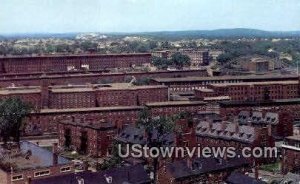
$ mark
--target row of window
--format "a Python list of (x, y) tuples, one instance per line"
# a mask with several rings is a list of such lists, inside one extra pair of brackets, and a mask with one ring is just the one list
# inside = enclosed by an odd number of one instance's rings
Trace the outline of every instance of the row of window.
[[(35, 178), (38, 177), (47, 176), (51, 174), (50, 170), (44, 170), (40, 171), (34, 172), (34, 176)], [(14, 175), (11, 177), (11, 181), (16, 181), (23, 180), (24, 178), (23, 174), (19, 174), (21, 175)], [(65, 166), (67, 167), (61, 167), (60, 170), (61, 173), (67, 172), (71, 171), (71, 167), (69, 166)]]

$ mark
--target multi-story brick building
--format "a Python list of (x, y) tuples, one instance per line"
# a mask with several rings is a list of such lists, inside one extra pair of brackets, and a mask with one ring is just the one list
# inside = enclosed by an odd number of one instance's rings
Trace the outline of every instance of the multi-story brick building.
[(299, 77), (296, 75), (249, 75), (247, 76), (227, 76), (205, 77), (193, 77), (171, 78), (153, 78), (151, 81), (152, 84), (161, 85), (165, 85), (169, 87), (170, 91), (175, 92), (190, 92), (195, 90), (196, 89), (206, 88), (211, 84), (235, 83), (254, 82), (259, 82), (288, 81), (298, 81)]
[(37, 73), (17, 74), (0, 74), (0, 86), (3, 87), (11, 86), (11, 84), (18, 86), (38, 86), (45, 82), (51, 85), (81, 84), (92, 83), (96, 84), (103, 83), (112, 83), (119, 82), (117, 83), (128, 82), (133, 76), (138, 80), (145, 79), (149, 79), (154, 77), (169, 78), (181, 77), (196, 76), (207, 76), (207, 71), (204, 69), (198, 69), (196, 70), (187, 70), (165, 71), (161, 71), (139, 72), (120, 72), (114, 73), (98, 72), (88, 71), (90, 72), (74, 71), (67, 72), (49, 73), (40, 73), (42, 72)]
[(170, 50), (158, 51), (152, 52), (152, 56), (159, 57), (161, 57), (169, 59), (171, 58), (171, 56), (177, 52), (182, 53), (180, 54), (187, 55), (191, 60), (191, 65), (194, 66), (198, 66), (202, 64), (204, 65), (208, 65), (210, 63), (210, 59), (209, 50), (201, 50), (185, 49), (182, 49), (178, 50)]
[(181, 101), (175, 102), (169, 101), (171, 102), (148, 103), (144, 106), (126, 106), (104, 107), (83, 108), (61, 109), (41, 109), (40, 112), (34, 112), (24, 121), (28, 122), (25, 128), (25, 133), (29, 134), (33, 134), (36, 132), (40, 133), (42, 132), (53, 133), (57, 132), (57, 126), (59, 121), (64, 120), (68, 116), (72, 116), (76, 119), (93, 120), (98, 121), (115, 122), (115, 124), (119, 129), (126, 125), (136, 122), (141, 111), (146, 108), (150, 110), (151, 114), (154, 116), (169, 116), (188, 112), (193, 114), (199, 111), (206, 111), (206, 103), (199, 101), (200, 102), (195, 101), (191, 102), (187, 101)]
[(248, 125), (256, 127), (267, 127), (269, 132), (275, 139), (279, 139), (281, 140), (285, 137), (294, 135), (293, 134), (293, 121), (294, 121), (291, 114), (287, 113), (279, 112), (270, 112), (250, 111), (241, 111), (237, 117), (235, 117), (235, 121), (236, 119), (240, 125)]
[[(204, 121), (200, 121), (196, 128), (197, 143), (203, 147), (220, 147), (226, 148), (231, 147), (235, 148), (235, 153), (239, 155), (238, 151), (240, 151), (244, 148), (250, 149), (252, 150), (257, 147), (274, 147), (274, 140), (272, 136), (267, 127), (260, 127), (245, 125), (239, 125), (238, 123), (226, 122), (221, 122), (215, 123)], [(264, 162), (273, 159), (276, 155), (269, 155), (268, 154), (269, 158), (262, 158), (248, 157), (252, 160), (258, 162)]]
[(231, 100), (236, 101), (248, 101), (250, 100), (255, 101), (272, 100), (276, 99), (280, 99), (299, 98), (299, 81), (271, 81), (267, 82), (250, 82), (232, 83), (214, 84), (210, 84), (207, 89), (195, 89), (195, 97), (200, 100), (202, 100), (207, 97), (229, 96)]
[(246, 159), (241, 157), (242, 158), (230, 158), (226, 159), (218, 158), (197, 158), (182, 160), (177, 160), (171, 163), (166, 163), (160, 167), (158, 174), (158, 182), (161, 184), (177, 184), (200, 183), (220, 183), (224, 182), (229, 175), (236, 170), (242, 172), (248, 171), (251, 164)]
[(58, 130), (59, 144), (61, 147), (68, 148), (72, 148), (76, 150), (82, 154), (88, 154), (93, 156), (98, 157), (109, 155), (111, 151), (112, 141), (117, 133), (117, 127), (111, 122), (104, 122), (94, 121), (90, 120), (90, 121), (71, 118), (72, 119), (67, 119), (60, 122), (58, 126)]
[(121, 128), (125, 125), (133, 123), (131, 122), (136, 122), (140, 111), (143, 109), (143, 106), (120, 106), (116, 107), (104, 107), (84, 108), (62, 109), (43, 109), (39, 112), (34, 112), (29, 115), (25, 120), (26, 124), (25, 130), (25, 134), (31, 134), (54, 133), (58, 133), (58, 123), (64, 120), (69, 117), (73, 117), (75, 119), (90, 120), (97, 121), (114, 122), (117, 127)]
[(58, 109), (81, 108), (103, 107), (114, 106), (129, 106), (144, 105), (150, 102), (163, 102), (169, 100), (168, 88), (165, 86), (136, 86), (126, 83), (112, 83), (114, 84), (96, 85), (79, 85), (57, 86), (44, 86), (12, 87), (0, 89), (0, 99), (3, 99), (11, 97), (17, 97), (33, 105), (37, 111), (42, 108)]
[(289, 172), (294, 172), (299, 173), (300, 171), (300, 137), (299, 135), (297, 136), (292, 136), (286, 137), (282, 146), (282, 167), (281, 167), (283, 174), (287, 174)]
[(19, 98), (23, 101), (31, 105), (32, 105), (32, 107), (36, 109), (40, 109), (41, 107), (41, 88), (37, 86), (25, 87), (15, 87), (13, 86), (11, 87), (0, 89), (0, 101), (1, 99), (14, 98)]
[(146, 105), (146, 108), (148, 108), (153, 116), (163, 116), (161, 115), (167, 116), (171, 116), (176, 114), (185, 113), (187, 112), (193, 114), (193, 113), (197, 113), (199, 111), (205, 111), (207, 103), (206, 103), (202, 101), (166, 101), (164, 102), (147, 103)]
[(26, 184), (31, 183), (32, 180), (54, 176), (62, 175), (74, 172), (74, 164), (70, 161), (65, 158), (58, 155), (56, 143), (53, 147), (53, 153), (45, 149), (26, 141), (21, 141), (19, 147), (18, 145), (10, 146), (11, 149), (9, 150), (0, 146), (1, 149), (0, 154), (1, 158), (0, 165), (0, 184)]
[(254, 110), (254, 111), (258, 110), (264, 112), (272, 112), (283, 113), (287, 113), (292, 116), (293, 119), (300, 118), (300, 101), (299, 97), (294, 99), (284, 99), (268, 101), (257, 102), (251, 101), (229, 101), (219, 102), (219, 107), (220, 115), (223, 117), (233, 116), (237, 116), (240, 112), (241, 111), (250, 111)]
[(79, 55), (57, 56), (50, 56), (18, 57), (4, 57), (0, 58), (0, 73), (23, 73), (46, 72), (58, 72), (62, 71), (83, 70), (102, 70), (108, 68), (123, 68), (130, 67), (136, 65), (151, 64), (151, 54), (145, 54), (129, 54), (107, 55)]

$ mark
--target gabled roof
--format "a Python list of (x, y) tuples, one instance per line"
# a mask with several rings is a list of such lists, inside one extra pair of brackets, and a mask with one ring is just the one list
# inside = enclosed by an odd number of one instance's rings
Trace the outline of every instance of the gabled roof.
[(79, 173), (75, 173), (58, 176), (41, 179), (35, 180), (32, 181), (32, 184), (61, 184), (65, 183), (70, 184), (78, 184), (78, 179), (82, 179), (84, 180), (84, 184), (108, 184), (107, 180), (111, 178), (113, 184), (122, 184), (126, 183), (137, 184), (141, 184), (150, 183), (150, 179), (143, 166), (141, 165), (133, 165), (135, 166), (121, 167), (99, 172), (94, 172), (86, 171)]
[(226, 183), (231, 184), (266, 184), (265, 182), (257, 180), (254, 178), (252, 178), (248, 176), (238, 172), (233, 172), (235, 173), (231, 173), (231, 175), (226, 179)]
[(191, 177), (211, 172), (215, 172), (220, 171), (227, 169), (231, 169), (238, 168), (245, 166), (246, 166), (250, 163), (244, 158), (230, 158), (226, 160), (219, 158), (197, 158), (191, 161), (191, 165), (188, 164), (189, 160), (179, 160), (169, 164), (168, 163), (166, 167), (170, 174), (176, 179), (184, 178), (187, 177)]

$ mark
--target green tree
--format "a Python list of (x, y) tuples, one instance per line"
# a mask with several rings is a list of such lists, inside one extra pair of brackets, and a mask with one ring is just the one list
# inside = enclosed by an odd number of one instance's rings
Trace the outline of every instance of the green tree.
[(8, 98), (8, 99), (0, 101), (0, 113), (1, 111), (0, 118), (0, 127), (1, 137), (5, 145), (11, 136), (15, 142), (19, 142), (20, 138), (20, 131), (22, 130), (23, 126), (23, 119), (28, 115), (31, 110), (32, 109), (30, 105), (22, 101), (18, 98)]
[(156, 56), (152, 57), (152, 64), (158, 68), (161, 69), (167, 69), (169, 65), (173, 64), (171, 62), (171, 61), (165, 58), (161, 57), (154, 57)]
[[(155, 147), (159, 149), (163, 146), (164, 139), (164, 135), (168, 134), (169, 133), (174, 132), (175, 127), (175, 123), (176, 117), (168, 117), (164, 116), (158, 117), (153, 118), (150, 113), (147, 109), (140, 112), (137, 124), (138, 127), (143, 127), (147, 136), (148, 140), (147, 141), (147, 145), (150, 149)], [(157, 158), (159, 157), (153, 158), (153, 165), (154, 181), (156, 181), (156, 177), (158, 169), (159, 163), (159, 158)], [(152, 136), (153, 132), (157, 132), (157, 134), (156, 139), (152, 139)]]
[(179, 53), (181, 52), (177, 52), (173, 54), (172, 53), (171, 60), (172, 64), (176, 66), (178, 68), (183, 68), (183, 66), (190, 66), (191, 62), (191, 59), (186, 55)]

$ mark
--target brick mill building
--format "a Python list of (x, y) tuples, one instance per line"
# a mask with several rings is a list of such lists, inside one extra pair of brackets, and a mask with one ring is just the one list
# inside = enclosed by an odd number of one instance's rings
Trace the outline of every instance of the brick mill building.
[(237, 116), (240, 112), (241, 111), (253, 111), (258, 110), (264, 112), (269, 112), (286, 113), (292, 116), (293, 119), (297, 119), (300, 118), (300, 100), (299, 98), (295, 98), (293, 99), (282, 99), (266, 101), (259, 102), (249, 101), (229, 101), (219, 102), (219, 108), (220, 114), (222, 117), (231, 116)]
[(13, 84), (16, 86), (37, 86), (45, 84), (50, 85), (56, 85), (79, 84), (83, 84), (90, 83), (94, 84), (109, 83), (119, 83), (126, 82), (130, 81), (133, 76), (138, 80), (145, 79), (149, 79), (154, 77), (171, 78), (179, 77), (198, 76), (208, 76), (206, 69), (198, 69), (196, 70), (187, 70), (165, 71), (166, 70), (159, 71), (155, 71), (145, 72), (141, 71), (137, 72), (110, 72), (105, 70), (103, 71), (72, 71), (58, 72), (46, 73), (42, 72), (32, 73), (28, 73), (4, 74), (0, 74), (0, 87), (7, 87)]
[(24, 73), (47, 72), (57, 72), (83, 70), (90, 70), (94, 71), (101, 70), (108, 68), (127, 68), (136, 65), (151, 64), (151, 54), (144, 53), (146, 54), (127, 54), (105, 55), (79, 55), (57, 56), (59, 55), (51, 56), (27, 56), (4, 57), (0, 58), (0, 73)]
[(158, 51), (152, 52), (152, 56), (165, 58), (170, 59), (172, 55), (178, 52), (184, 55), (187, 55), (191, 60), (191, 64), (192, 66), (207, 65), (210, 63), (210, 55), (209, 50), (203, 50), (185, 49), (182, 49), (178, 50), (170, 50)]
[(207, 97), (229, 96), (230, 100), (235, 101), (258, 101), (269, 100), (280, 99), (299, 98), (299, 81), (271, 81), (267, 82), (250, 82), (234, 83), (212, 84), (208, 85), (208, 89), (195, 89), (195, 98), (202, 100)]
[(281, 82), (288, 81), (297, 81), (298, 83), (299, 77), (296, 75), (249, 75), (247, 76), (225, 76), (205, 77), (201, 77), (195, 76), (191, 77), (171, 78), (153, 78), (151, 81), (152, 84), (160, 85), (164, 85), (168, 86), (171, 92), (191, 92), (195, 90), (196, 89), (206, 88), (211, 84), (235, 83), (254, 82), (258, 82), (283, 81)]
[(150, 102), (163, 102), (169, 100), (168, 88), (164, 86), (135, 86), (128, 83), (112, 83), (114, 84), (82, 85), (52, 86), (37, 86), (15, 87), (16, 86), (0, 89), (0, 99), (3, 99), (11, 97), (18, 97), (22, 100), (32, 105), (37, 110), (42, 108), (57, 109), (80, 108), (105, 107), (114, 106), (127, 106), (144, 105)]

